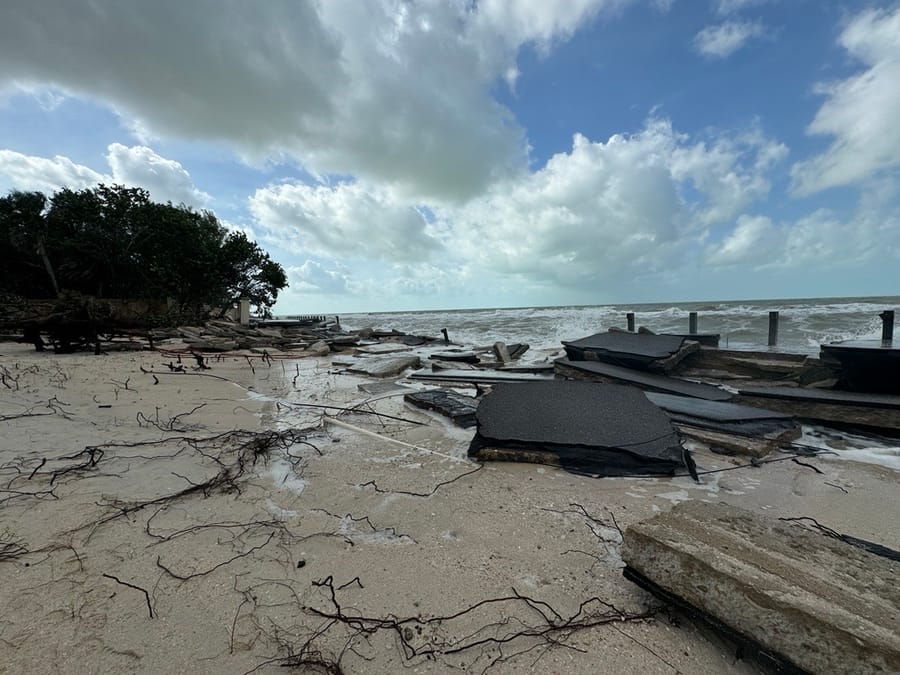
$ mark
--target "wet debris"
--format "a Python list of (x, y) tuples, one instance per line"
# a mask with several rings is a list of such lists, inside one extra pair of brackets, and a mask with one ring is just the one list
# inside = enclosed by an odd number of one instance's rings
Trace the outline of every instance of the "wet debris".
[(656, 372), (671, 372), (683, 358), (701, 349), (699, 343), (678, 336), (641, 333), (637, 334), (617, 331), (599, 333), (573, 341), (563, 341), (567, 356), (572, 361), (597, 361), (625, 367)]
[(728, 391), (710, 384), (693, 382), (598, 361), (575, 361), (567, 359), (559, 359), (554, 364), (555, 372), (568, 378), (590, 381), (634, 386), (646, 390), (715, 401), (728, 401), (733, 397)]
[(477, 459), (519, 461), (558, 465), (572, 472), (597, 476), (671, 475), (682, 469), (695, 474), (694, 464), (667, 415), (635, 388), (571, 381), (548, 381), (497, 386), (481, 400), (477, 412), (477, 432), (470, 445), (468, 455)]
[(478, 402), (476, 398), (458, 393), (450, 389), (441, 388), (437, 389), (404, 394), (404, 400), (414, 406), (420, 408), (434, 411), (450, 419), (455, 425), (465, 428), (476, 426), (476, 411), (478, 407)]
[(410, 369), (416, 369), (421, 367), (421, 358), (412, 354), (402, 356), (389, 356), (360, 359), (353, 364), (347, 367), (347, 372), (376, 378), (395, 377)]

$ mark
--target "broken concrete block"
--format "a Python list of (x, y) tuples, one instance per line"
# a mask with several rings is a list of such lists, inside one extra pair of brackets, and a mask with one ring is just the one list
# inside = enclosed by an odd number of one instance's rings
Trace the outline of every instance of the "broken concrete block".
[(381, 395), (400, 392), (413, 392), (414, 390), (408, 386), (402, 385), (396, 382), (372, 382), (368, 383), (361, 383), (357, 385), (358, 390), (373, 396)]
[(626, 577), (706, 618), (710, 623), (760, 649), (761, 653), (813, 673), (900, 673), (900, 563), (824, 535), (723, 504), (686, 502), (665, 513), (627, 528), (622, 552)]
[(381, 343), (356, 347), (356, 352), (361, 354), (374, 355), (378, 355), (394, 353), (405, 351), (409, 351), (411, 349), (409, 346), (394, 342), (390, 343)]
[(319, 341), (309, 346), (308, 350), (313, 353), (319, 356), (327, 356), (330, 352), (330, 348), (327, 342), (323, 341)]
[(432, 410), (449, 418), (456, 425), (464, 428), (468, 428), (476, 424), (476, 411), (479, 403), (476, 398), (457, 393), (449, 389), (439, 389), (409, 393), (404, 396), (405, 401), (419, 408)]
[(431, 358), (441, 361), (458, 362), (472, 364), (478, 363), (480, 359), (477, 354), (471, 351), (459, 350), (450, 350), (452, 351), (436, 352), (431, 354)]
[(372, 377), (390, 377), (399, 375), (408, 368), (418, 368), (422, 365), (419, 356), (397, 356), (392, 357), (360, 359), (346, 370), (352, 373), (366, 375)]
[(508, 364), (512, 359), (505, 343), (501, 342), (497, 342), (493, 345), (492, 350), (497, 360), (503, 364)]

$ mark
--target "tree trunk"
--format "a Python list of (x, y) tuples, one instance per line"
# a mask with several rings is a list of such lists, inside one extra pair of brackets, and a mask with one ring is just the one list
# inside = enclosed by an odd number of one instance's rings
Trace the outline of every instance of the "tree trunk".
[(45, 269), (49, 276), (56, 296), (59, 297), (60, 292), (56, 276), (46, 251), (43, 238), (38, 238), (38, 252), (42, 259)]

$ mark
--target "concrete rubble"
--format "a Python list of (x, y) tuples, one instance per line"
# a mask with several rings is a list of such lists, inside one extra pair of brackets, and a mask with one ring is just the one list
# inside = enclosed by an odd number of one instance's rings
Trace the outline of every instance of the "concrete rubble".
[(731, 506), (692, 501), (626, 529), (622, 552), (627, 577), (703, 617), (716, 626), (754, 646), (777, 663), (816, 673), (871, 673), (900, 672), (900, 563), (887, 557), (875, 555), (848, 543)]

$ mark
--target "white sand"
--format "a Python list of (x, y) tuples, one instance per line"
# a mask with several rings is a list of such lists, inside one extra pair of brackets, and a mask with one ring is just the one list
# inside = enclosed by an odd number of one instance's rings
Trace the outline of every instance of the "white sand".
[[(351, 406), (366, 398), (356, 388), (363, 379), (339, 373), (328, 358), (277, 361), (271, 366), (237, 357), (213, 362), (205, 373), (168, 374), (169, 357), (148, 351), (100, 356), (37, 354), (22, 345), (2, 344), (0, 363), (18, 380), (0, 388), (0, 552), (0, 669), (4, 673), (206, 673), (285, 672), (279, 664), (297, 654), (339, 663), (344, 672), (520, 672), (711, 673), (751, 672), (726, 643), (682, 617), (676, 626), (665, 615), (553, 633), (557, 646), (529, 636), (498, 644), (488, 640), (546, 627), (551, 605), (563, 618), (577, 614), (581, 604), (595, 597), (632, 616), (659, 606), (656, 600), (622, 578), (614, 518), (621, 528), (686, 499), (723, 501), (779, 516), (812, 516), (834, 529), (899, 548), (897, 472), (855, 461), (808, 458), (824, 475), (788, 461), (708, 475), (700, 486), (687, 479), (591, 479), (536, 465), (498, 463), (479, 466), (464, 458), (470, 433), (448, 428), (444, 420), (407, 407), (400, 397), (382, 398), (370, 406), (380, 412), (420, 422), (422, 426), (361, 414), (341, 414), (338, 419), (406, 443), (400, 445), (321, 422), (323, 410), (290, 404)], [(245, 446), (243, 471), (237, 468), (237, 446), (252, 440), (248, 434), (198, 444), (185, 441), (237, 430), (261, 432), (291, 428), (299, 443), (275, 446), (257, 457)], [(516, 599), (489, 603), (453, 619), (429, 620), (518, 592), (547, 606)], [(697, 451), (701, 469), (723, 468), (744, 462)], [(344, 616), (367, 619), (346, 623), (322, 617), (337, 610), (323, 581), (331, 579)], [(234, 480), (174, 498), (169, 497), (224, 473)], [(587, 618), (616, 613), (595, 601), (585, 605)], [(159, 384), (140, 369), (160, 371)]]

